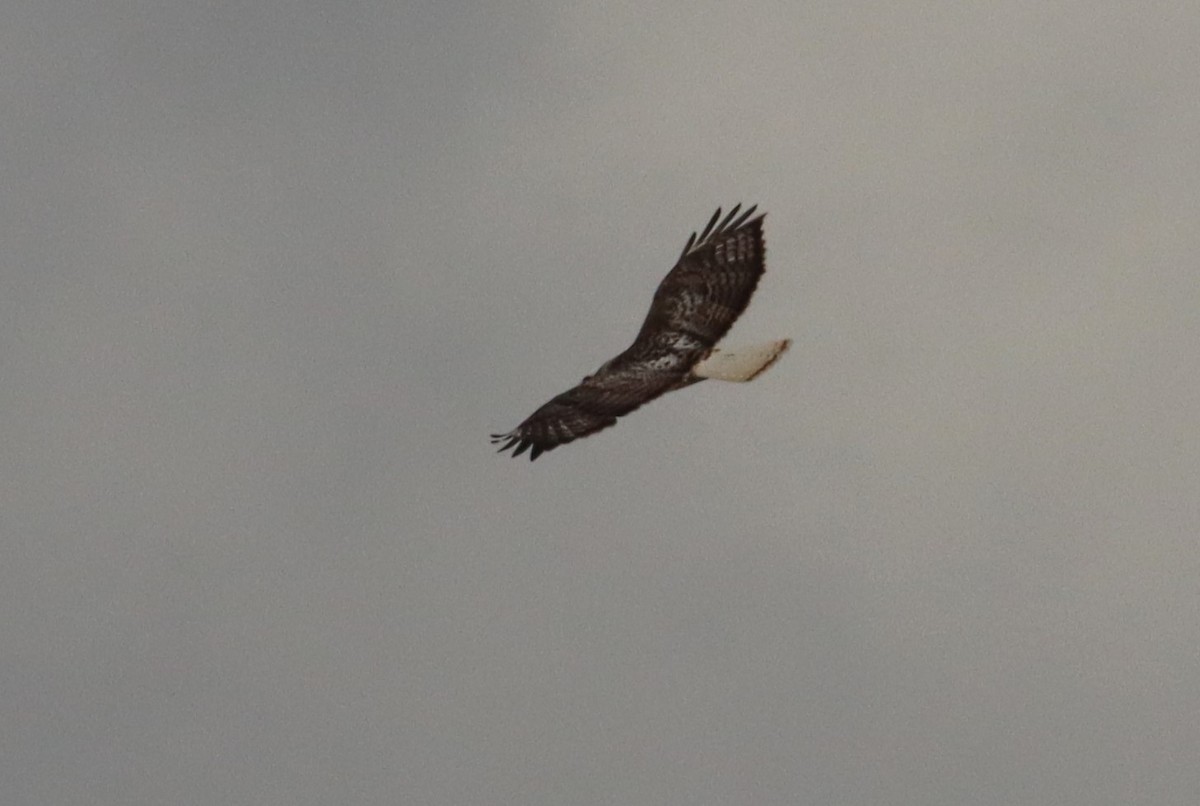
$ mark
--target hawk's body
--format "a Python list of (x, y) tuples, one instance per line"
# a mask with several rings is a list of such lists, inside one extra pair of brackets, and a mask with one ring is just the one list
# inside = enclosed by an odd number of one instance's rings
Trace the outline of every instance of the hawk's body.
[(494, 442), (504, 442), (500, 451), (515, 447), (514, 457), (531, 448), (531, 460), (546, 451), (615, 424), (618, 418), (665, 393), (697, 382), (707, 377), (744, 381), (752, 379), (775, 361), (790, 342), (784, 340), (734, 354), (713, 349), (745, 309), (765, 269), (765, 245), (762, 230), (765, 213), (753, 218), (754, 206), (735, 219), (741, 205), (737, 206), (719, 223), (719, 208), (698, 238), (693, 232), (676, 264), (656, 289), (648, 315), (632, 345), (575, 387), (550, 400), (513, 431), (492, 437)]

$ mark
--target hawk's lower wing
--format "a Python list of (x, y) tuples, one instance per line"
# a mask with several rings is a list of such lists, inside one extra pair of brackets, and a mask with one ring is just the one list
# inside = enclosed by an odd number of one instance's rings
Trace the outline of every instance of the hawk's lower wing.
[(530, 459), (534, 461), (541, 453), (615, 425), (619, 417), (658, 397), (680, 383), (680, 374), (648, 371), (643, 367), (625, 366), (590, 378), (583, 383), (557, 396), (542, 406), (516, 428), (505, 434), (492, 435), (493, 444), (502, 443), (499, 452), (515, 448), (512, 455), (517, 456), (530, 449)]

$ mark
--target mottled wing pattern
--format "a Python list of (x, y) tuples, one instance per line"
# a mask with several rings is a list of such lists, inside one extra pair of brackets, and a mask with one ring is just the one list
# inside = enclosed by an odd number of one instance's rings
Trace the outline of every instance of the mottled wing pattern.
[(680, 380), (679, 373), (661, 371), (645, 365), (627, 364), (620, 369), (600, 372), (587, 378), (579, 385), (557, 396), (542, 406), (510, 433), (492, 435), (493, 444), (501, 444), (500, 451), (516, 448), (511, 455), (518, 456), (530, 448), (530, 460), (536, 459), (541, 453), (614, 425), (619, 417), (630, 412), (678, 385)]
[(674, 267), (659, 285), (646, 318), (635, 342), (653, 342), (659, 333), (679, 333), (693, 337), (703, 345), (702, 352), (712, 348), (726, 333), (746, 308), (765, 269), (764, 214), (751, 218), (756, 208), (752, 206), (739, 216), (739, 204), (717, 225), (721, 212), (719, 208), (699, 236), (693, 233)]
[(754, 206), (739, 215), (739, 204), (722, 219), (719, 208), (699, 235), (692, 233), (677, 262), (656, 290), (649, 312), (633, 344), (577, 386), (553, 398), (511, 432), (492, 436), (500, 451), (512, 449), (515, 457), (529, 449), (531, 461), (546, 451), (614, 425), (618, 418), (667, 392), (700, 380), (689, 374), (693, 366), (707, 355), (747, 306), (765, 268), (765, 248), (762, 229), (764, 215), (753, 218)]

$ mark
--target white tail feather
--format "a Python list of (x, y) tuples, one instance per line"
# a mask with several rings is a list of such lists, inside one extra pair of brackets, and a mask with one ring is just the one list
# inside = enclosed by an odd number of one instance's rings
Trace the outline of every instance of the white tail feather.
[(691, 370), (696, 377), (738, 382), (746, 382), (752, 380), (771, 366), (790, 345), (790, 338), (751, 346), (728, 349), (716, 348)]

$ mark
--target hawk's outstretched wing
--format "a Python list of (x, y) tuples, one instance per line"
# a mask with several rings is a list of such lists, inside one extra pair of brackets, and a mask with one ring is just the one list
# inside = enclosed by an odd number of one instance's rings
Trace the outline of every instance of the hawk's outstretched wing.
[(536, 459), (541, 453), (616, 424), (618, 418), (677, 386), (680, 377), (675, 373), (653, 372), (631, 367), (623, 372), (604, 372), (588, 377), (580, 384), (560, 394), (542, 406), (514, 430), (506, 434), (491, 435), (494, 444), (502, 443), (500, 452), (514, 447), (513, 457), (531, 448), (530, 459)]
[(658, 332), (680, 332), (696, 337), (708, 350), (721, 339), (747, 307), (765, 269), (765, 243), (762, 229), (765, 213), (750, 219), (757, 207), (753, 205), (734, 221), (741, 205), (736, 205), (720, 224), (716, 224), (722, 210), (718, 209), (698, 238), (694, 232), (684, 248), (676, 264), (661, 282), (653, 297), (651, 307), (635, 342), (651, 341)]
[(719, 208), (699, 235), (693, 232), (675, 265), (656, 290), (647, 316), (633, 344), (577, 386), (550, 400), (510, 433), (492, 436), (493, 443), (501, 443), (500, 451), (512, 449), (514, 457), (529, 449), (531, 461), (543, 452), (616, 424), (617, 418), (669, 391), (702, 380), (690, 370), (707, 356), (747, 306), (765, 268), (765, 246), (762, 229), (765, 213), (751, 219), (756, 207), (751, 207), (738, 218), (739, 204), (718, 224), (722, 212)]

